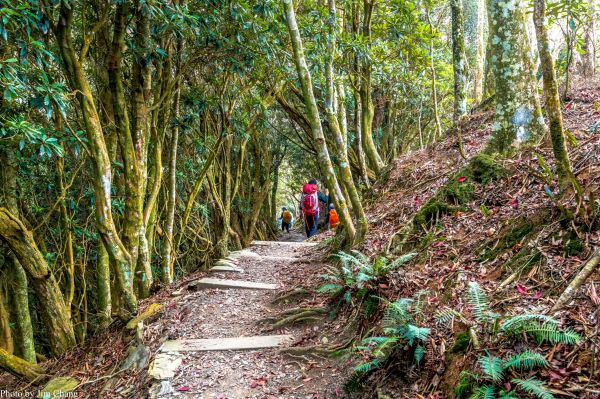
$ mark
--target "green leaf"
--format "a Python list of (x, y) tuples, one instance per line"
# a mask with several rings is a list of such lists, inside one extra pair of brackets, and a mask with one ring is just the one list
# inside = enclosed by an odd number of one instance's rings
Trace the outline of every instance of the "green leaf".
[(496, 382), (500, 382), (503, 377), (503, 363), (501, 359), (497, 357), (489, 355), (482, 355), (478, 360), (479, 365), (481, 366), (482, 370), (492, 381)]
[(504, 361), (503, 368), (506, 369), (510, 368), (520, 370), (529, 370), (540, 367), (544, 367), (548, 365), (548, 364), (544, 356), (538, 353), (534, 352), (530, 350), (526, 350), (526, 351), (519, 353), (513, 355)]
[(545, 385), (542, 381), (534, 377), (527, 379), (512, 379), (512, 382), (516, 384), (519, 388), (526, 392), (536, 396), (542, 399), (553, 399), (554, 397), (550, 391)]

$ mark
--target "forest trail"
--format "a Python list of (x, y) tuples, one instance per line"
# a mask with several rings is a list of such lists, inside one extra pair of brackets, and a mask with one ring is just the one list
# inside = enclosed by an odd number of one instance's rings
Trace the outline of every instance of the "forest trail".
[[(178, 308), (176, 312), (170, 312), (171, 319), (165, 336), (168, 340), (161, 345), (150, 368), (151, 375), (158, 363), (162, 363), (168, 368), (175, 368), (173, 376), (162, 381), (156, 379), (149, 397), (170, 397), (216, 399), (267, 398), (328, 398), (340, 396), (343, 389), (339, 385), (344, 379), (337, 377), (331, 361), (327, 359), (306, 362), (302, 359), (298, 361), (286, 354), (282, 354), (277, 346), (289, 346), (301, 341), (307, 330), (316, 327), (302, 326), (270, 331), (264, 327), (263, 320), (280, 312), (279, 306), (272, 304), (273, 298), (285, 291), (288, 273), (295, 268), (289, 266), (299, 262), (304, 254), (315, 245), (302, 242), (303, 238), (298, 232), (282, 237), (291, 241), (255, 242), (251, 247), (233, 253), (227, 258), (216, 263), (239, 268), (243, 271), (211, 271), (207, 277), (218, 279), (270, 284), (274, 284), (277, 288), (272, 290), (198, 287), (193, 291), (184, 289), (181, 296), (170, 306)], [(276, 347), (248, 350), (188, 350), (204, 346), (227, 348), (229, 344), (237, 347), (259, 343), (259, 347), (272, 345)], [(218, 339), (209, 341), (195, 341), (205, 339)]]

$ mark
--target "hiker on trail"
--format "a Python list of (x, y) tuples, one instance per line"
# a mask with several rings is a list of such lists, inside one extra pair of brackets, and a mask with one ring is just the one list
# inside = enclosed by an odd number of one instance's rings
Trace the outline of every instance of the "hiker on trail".
[(333, 229), (337, 227), (339, 224), (339, 217), (335, 208), (334, 204), (330, 204), (329, 209), (329, 229)]
[(306, 235), (309, 238), (316, 234), (317, 230), (319, 215), (319, 201), (326, 203), (328, 203), (329, 198), (319, 191), (317, 180), (313, 178), (308, 183), (303, 185), (303, 191), (300, 203), (300, 210), (302, 214), (305, 226)]
[(290, 233), (290, 229), (293, 215), (292, 214), (286, 207), (283, 207), (282, 210), (281, 219), (281, 223), (282, 231), (287, 231), (288, 235)]

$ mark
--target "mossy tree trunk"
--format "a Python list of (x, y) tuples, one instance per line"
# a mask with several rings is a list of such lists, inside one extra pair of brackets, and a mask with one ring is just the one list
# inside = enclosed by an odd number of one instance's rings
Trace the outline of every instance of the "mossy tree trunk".
[[(167, 184), (166, 188), (167, 204), (165, 222), (165, 236), (163, 241), (162, 254), (162, 271), (161, 278), (164, 283), (169, 284), (173, 282), (174, 274), (174, 262), (176, 247), (174, 244), (175, 211), (177, 194), (176, 189), (177, 178), (176, 174), (177, 164), (177, 156), (179, 136), (179, 128), (177, 125), (172, 127), (171, 132), (171, 139), (169, 145), (169, 160), (167, 176)], [(179, 118), (180, 96), (180, 86), (175, 89), (173, 104), (174, 117)], [(184, 231), (187, 223), (187, 219), (191, 211), (191, 204), (188, 203), (185, 212), (180, 234)], [(201, 183), (197, 182), (191, 195), (195, 196), (199, 190)]]
[(454, 99), (453, 116), (455, 123), (467, 113), (466, 94), (466, 86), (467, 78), (466, 74), (467, 66), (467, 62), (465, 53), (464, 22), (463, 5), (462, 0), (450, 0), (451, 15), (452, 23), (452, 46), (453, 62), (454, 84)]
[[(31, 316), (29, 310), (28, 287), (27, 275), (13, 252), (5, 257), (5, 280), (8, 286), (8, 308), (11, 322), (14, 326), (12, 334), (14, 354), (31, 363), (36, 363), (35, 349)], [(0, 206), (4, 206), (11, 212), (18, 215), (17, 169), (16, 148), (0, 147), (0, 175), (2, 183), (0, 190)]]
[(302, 88), (303, 96), (315, 146), (318, 152), (318, 160), (324, 175), (326, 184), (330, 193), (336, 200), (337, 209), (342, 223), (346, 231), (346, 237), (349, 244), (353, 243), (356, 235), (356, 230), (334, 171), (320, 121), (319, 112), (313, 90), (312, 81), (305, 58), (304, 53), (301, 36), (297, 25), (293, 2), (292, 0), (283, 0), (285, 8), (285, 16), (294, 55), (294, 61)]
[(25, 270), (40, 303), (40, 312), (47, 330), (51, 350), (54, 355), (60, 355), (76, 344), (73, 326), (69, 317), (69, 313), (59, 286), (47, 264), (45, 258), (38, 248), (31, 233), (18, 218), (5, 208), (0, 208), (0, 236), (13, 252)]
[(96, 245), (97, 251), (96, 278), (97, 293), (96, 291), (96, 309), (97, 325), (98, 329), (104, 329), (110, 324), (112, 311), (111, 305), (110, 264), (108, 254), (101, 239)]
[(77, 54), (72, 38), (73, 7), (67, 2), (61, 2), (59, 19), (55, 27), (55, 33), (63, 62), (65, 75), (71, 87), (76, 93), (81, 107), (83, 123), (87, 136), (90, 155), (93, 165), (93, 176), (92, 181), (94, 189), (96, 219), (98, 230), (103, 240), (111, 261), (111, 266), (114, 270), (116, 282), (125, 312), (131, 315), (137, 311), (137, 301), (132, 288), (132, 264), (130, 255), (120, 239), (113, 219), (111, 197), (112, 180), (111, 163), (107, 149), (101, 122), (94, 100), (90, 84), (86, 76), (82, 62), (86, 54)]
[(546, 7), (545, 0), (534, 0), (534, 21), (537, 39), (537, 43), (542, 73), (546, 106), (549, 122), (549, 128), (559, 181), (560, 189), (565, 189), (574, 178), (564, 137), (564, 133), (558, 88), (555, 72), (553, 59), (550, 51), (545, 11)]
[(535, 92), (532, 93), (532, 83), (536, 81), (526, 60), (530, 51), (525, 26), (525, 0), (491, 0), (490, 11), (490, 31), (492, 48), (491, 59), (492, 67), (495, 78), (495, 90), (496, 110), (491, 139), (488, 150), (492, 152), (507, 153), (517, 142), (536, 141), (542, 137), (545, 131), (538, 98)]
[(366, 235), (368, 230), (368, 224), (358, 191), (354, 183), (348, 157), (345, 138), (336, 113), (335, 104), (336, 94), (334, 82), (334, 59), (336, 52), (336, 32), (338, 28), (336, 11), (335, 0), (328, 0), (328, 17), (327, 24), (328, 28), (326, 66), (326, 103), (325, 110), (330, 132), (332, 133), (331, 141), (333, 142), (335, 151), (334, 158), (338, 160), (337, 164), (338, 168), (339, 178), (342, 183), (352, 205), (352, 210), (356, 218), (358, 226), (356, 233), (355, 241), (358, 242), (362, 241)]

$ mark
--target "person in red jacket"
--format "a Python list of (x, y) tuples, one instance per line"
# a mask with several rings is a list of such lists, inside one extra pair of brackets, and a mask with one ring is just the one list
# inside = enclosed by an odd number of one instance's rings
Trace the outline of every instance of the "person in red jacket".
[(302, 194), (300, 202), (300, 209), (305, 226), (305, 231), (308, 239), (317, 233), (317, 229), (319, 217), (319, 201), (326, 203), (328, 202), (328, 198), (319, 192), (317, 180), (313, 178), (308, 183), (303, 186)]

